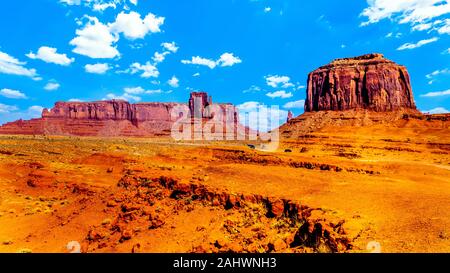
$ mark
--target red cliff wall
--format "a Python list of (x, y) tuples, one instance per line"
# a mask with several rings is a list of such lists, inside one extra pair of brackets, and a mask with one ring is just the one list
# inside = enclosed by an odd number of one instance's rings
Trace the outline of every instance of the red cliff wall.
[(309, 112), (327, 110), (332, 110), (336, 111), (354, 109), (367, 109), (375, 111), (389, 111), (398, 110), (403, 108), (416, 109), (411, 87), (409, 74), (406, 68), (391, 61), (386, 59), (380, 54), (369, 54), (360, 57), (343, 59), (338, 59), (329, 64), (318, 69), (309, 74), (308, 81), (307, 97), (305, 104), (305, 111)]
[[(175, 103), (145, 103), (131, 104), (125, 101), (117, 100), (109, 101), (85, 102), (57, 102), (52, 109), (43, 109), (42, 118), (25, 121), (21, 120), (8, 123), (0, 127), (0, 134), (15, 134), (38, 135), (42, 134), (53, 135), (99, 136), (166, 136), (170, 135), (172, 126), (180, 117), (180, 115), (171, 116), (172, 110), (176, 107), (183, 108), (189, 116), (189, 108), (188, 104)], [(237, 114), (232, 113), (231, 117), (225, 116), (222, 118), (238, 124)], [(213, 104), (223, 111), (228, 107), (236, 111), (234, 106), (226, 104)], [(207, 120), (212, 117), (206, 112), (203, 118)], [(209, 103), (213, 103), (205, 92), (205, 98), (209, 98)], [(190, 100), (196, 95), (201, 93), (195, 93)], [(199, 105), (204, 109), (203, 105)]]

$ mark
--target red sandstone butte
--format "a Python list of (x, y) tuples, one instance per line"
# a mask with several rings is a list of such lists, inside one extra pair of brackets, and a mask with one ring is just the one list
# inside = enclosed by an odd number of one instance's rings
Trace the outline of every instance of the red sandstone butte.
[(411, 87), (409, 74), (406, 67), (397, 64), (387, 59), (381, 54), (369, 54), (352, 58), (337, 59), (327, 65), (321, 67), (309, 74), (308, 79), (308, 83), (307, 96), (305, 104), (305, 111), (310, 112), (327, 110), (338, 111), (353, 109), (366, 109), (379, 112), (400, 110), (401, 109), (416, 109)]
[(99, 136), (134, 136), (138, 137), (153, 136), (168, 136), (171, 132), (172, 125), (184, 115), (180, 114), (175, 115), (171, 112), (175, 107), (186, 110), (188, 115), (194, 116), (189, 113), (195, 107), (201, 110), (201, 119), (207, 120), (211, 119), (213, 115), (208, 113), (204, 114), (205, 107), (209, 106), (216, 111), (228, 109), (231, 113), (231, 117), (224, 116), (224, 120), (226, 119), (236, 126), (239, 125), (238, 116), (236, 107), (230, 104), (213, 104), (211, 99), (205, 92), (197, 92), (191, 94), (188, 104), (178, 103), (140, 103), (134, 104), (121, 100), (100, 101), (92, 102), (57, 102), (52, 109), (43, 109), (42, 118), (27, 120), (20, 120), (13, 122), (7, 123), (0, 127), (0, 134), (49, 135)]

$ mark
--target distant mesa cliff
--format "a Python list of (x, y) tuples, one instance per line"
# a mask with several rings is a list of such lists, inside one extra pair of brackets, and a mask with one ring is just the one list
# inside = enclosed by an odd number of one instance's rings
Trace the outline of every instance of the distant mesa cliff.
[(355, 109), (366, 109), (379, 112), (400, 110), (401, 109), (416, 109), (411, 86), (409, 74), (406, 67), (397, 64), (387, 59), (381, 54), (368, 54), (359, 57), (340, 59), (335, 60), (329, 64), (321, 67), (309, 74), (308, 81), (307, 95), (305, 105), (305, 111), (310, 112), (327, 110), (336, 111)]
[(237, 110), (232, 104), (213, 104), (212, 98), (203, 92), (196, 92), (191, 94), (188, 104), (178, 103), (140, 103), (134, 104), (121, 100), (100, 101), (92, 102), (57, 102), (52, 109), (44, 109), (41, 118), (26, 121), (22, 120), (8, 123), (0, 127), (0, 134), (18, 134), (37, 135), (41, 134), (54, 135), (99, 136), (168, 136), (171, 132), (172, 125), (183, 116), (183, 110), (179, 114), (176, 109), (184, 109), (184, 115), (195, 116), (194, 117), (207, 120), (213, 118), (213, 113), (205, 113), (206, 106), (214, 106), (224, 110), (227, 108), (233, 112), (231, 116), (224, 117), (236, 125), (239, 124)]

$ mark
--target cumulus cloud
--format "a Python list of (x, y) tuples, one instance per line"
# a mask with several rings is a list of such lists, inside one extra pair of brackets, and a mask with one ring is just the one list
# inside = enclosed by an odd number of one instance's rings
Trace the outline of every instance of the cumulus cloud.
[(85, 65), (85, 70), (87, 73), (98, 74), (105, 74), (111, 67), (106, 63), (98, 63), (96, 64), (89, 64)]
[(216, 61), (198, 56), (196, 56), (191, 59), (192, 60), (182, 60), (181, 62), (184, 64), (189, 64), (205, 66), (210, 67), (208, 68), (213, 69), (217, 66)]
[(433, 43), (439, 40), (440, 39), (436, 37), (432, 37), (434, 38), (422, 40), (417, 42), (418, 43), (408, 43), (404, 44), (397, 49), (397, 50), (401, 51), (402, 50), (408, 50), (422, 47), (423, 46), (428, 44)]
[(179, 86), (179, 79), (175, 76), (173, 76), (168, 82), (168, 83), (171, 87), (178, 88)]
[(7, 89), (9, 88), (5, 88), (0, 90), (0, 95), (7, 98), (14, 99), (27, 99), (27, 96), (23, 93), (17, 90)]
[(450, 113), (450, 111), (443, 107), (439, 107), (426, 111), (422, 111), (423, 113), (434, 114), (446, 114)]
[(146, 62), (145, 64), (141, 64), (136, 62), (137, 63), (133, 63), (130, 67), (130, 73), (132, 74), (141, 73), (140, 77), (141, 76), (143, 78), (148, 78), (152, 77), (156, 78), (159, 77), (159, 72), (156, 66), (150, 63), (151, 62)]
[(421, 97), (438, 97), (443, 96), (450, 95), (450, 88), (449, 90), (433, 92), (431, 92), (421, 95)]
[[(111, 99), (118, 100), (123, 100), (131, 102), (138, 102), (142, 100), (142, 98), (138, 95), (142, 95), (146, 94), (148, 95), (155, 94), (159, 94), (164, 93), (161, 89), (151, 90), (147, 90), (141, 87), (142, 86), (138, 86), (136, 87), (128, 87), (124, 88), (124, 93), (121, 95), (116, 95), (112, 93), (107, 94), (104, 100), (113, 100)], [(169, 91), (170, 92), (165, 92), (167, 93), (171, 92)]]
[(159, 52), (155, 52), (153, 57), (152, 58), (152, 59), (155, 64), (161, 63), (166, 59), (166, 55), (167, 56), (178, 51), (179, 47), (178, 48), (175, 42), (170, 42), (172, 43), (165, 42), (167, 43), (162, 43), (161, 46), (165, 51), (161, 53)]
[(59, 89), (60, 88), (60, 84), (55, 82), (50, 82), (46, 84), (44, 88), (45, 90), (50, 91), (54, 91)]
[(7, 113), (18, 110), (18, 108), (16, 106), (8, 105), (1, 103), (0, 104), (0, 113)]
[(270, 75), (265, 77), (267, 85), (274, 88), (282, 87), (284, 88), (291, 87), (294, 85), (289, 81), (291, 80), (290, 77), (286, 76)]
[(242, 61), (239, 57), (235, 57), (233, 53), (224, 53), (216, 60), (209, 59), (198, 56), (195, 56), (190, 59), (192, 60), (182, 60), (181, 62), (184, 64), (190, 64), (197, 65), (206, 66), (212, 69), (216, 68), (217, 66), (224, 67), (230, 67), (236, 64), (242, 63)]
[(173, 53), (176, 53), (177, 52), (179, 48), (176, 44), (175, 42), (164, 42), (166, 43), (162, 43), (161, 46), (167, 50)]
[(38, 49), (38, 50), (37, 54), (30, 52), (29, 54), (25, 55), (31, 59), (38, 59), (48, 63), (59, 64), (57, 65), (67, 66), (74, 62), (76, 60), (73, 58), (68, 58), (66, 54), (61, 54), (57, 53), (57, 49), (51, 47), (43, 46)]
[(254, 101), (250, 101), (241, 104), (237, 106), (239, 113), (239, 118), (240, 122), (246, 126), (248, 126), (252, 129), (264, 132), (277, 128), (284, 123), (287, 117), (288, 113), (287, 111), (279, 109), (279, 107), (275, 106), (270, 107), (259, 102)]
[(116, 3), (112, 2), (107, 2), (109, 3), (96, 3), (93, 5), (93, 9), (94, 11), (98, 11), (102, 12), (107, 9), (110, 8), (116, 9)]
[(22, 62), (15, 58), (1, 51), (0, 52), (0, 73), (14, 75), (24, 76), (33, 78), (37, 80), (38, 80), (38, 76), (36, 70), (34, 69), (29, 69), (25, 67), (26, 63), (27, 62)]
[(102, 23), (96, 17), (84, 16), (84, 18), (88, 20), (84, 26), (76, 31), (76, 37), (69, 43), (75, 47), (73, 52), (82, 55), (95, 59), (100, 58), (114, 58), (120, 55), (116, 45), (120, 38), (121, 33), (124, 37), (130, 40), (143, 39), (147, 34), (161, 32), (160, 26), (164, 24), (165, 17), (158, 17), (150, 12), (142, 19), (139, 13), (133, 11), (129, 13), (123, 12), (119, 13), (114, 22), (106, 24)]
[(433, 25), (433, 29), (441, 33), (450, 33), (445, 31), (448, 25), (446, 21), (439, 20), (439, 17), (450, 13), (450, 2), (447, 0), (384, 0), (368, 0), (367, 2), (369, 6), (360, 15), (368, 19), (360, 25), (364, 26), (379, 22), (386, 19), (393, 20), (402, 24), (410, 24), (414, 30), (425, 30), (430, 29)]
[(115, 44), (119, 39), (118, 35), (114, 35), (110, 30), (108, 26), (100, 22), (97, 18), (93, 17), (87, 17), (88, 21), (85, 26), (81, 29), (76, 30), (77, 37), (70, 41), (70, 44), (74, 46), (73, 52), (82, 55), (87, 56), (91, 58), (97, 59), (106, 58), (113, 58), (119, 56), (120, 54), (115, 45)]
[(446, 114), (450, 113), (450, 111), (442, 107), (438, 107), (433, 109), (432, 109), (428, 111), (427, 112), (431, 114)]
[(103, 100), (122, 100), (130, 102), (137, 102), (141, 101), (141, 97), (132, 95), (127, 93), (125, 93), (121, 95), (116, 95), (112, 93), (108, 93), (110, 94), (107, 94), (105, 99)]
[(27, 120), (29, 119), (41, 117), (42, 112), (44, 108), (41, 106), (31, 106), (24, 110), (21, 110), (17, 107), (13, 105), (8, 105), (0, 103), (0, 124), (5, 124), (3, 123), (14, 121), (19, 119), (23, 119)]
[(281, 91), (270, 92), (265, 95), (271, 98), (280, 98), (284, 99), (293, 97), (293, 94), (291, 92), (287, 92), (283, 90), (279, 90)]
[(242, 60), (238, 57), (234, 56), (234, 54), (232, 53), (223, 53), (217, 61), (217, 65), (219, 65), (222, 67), (230, 67), (236, 64), (238, 64), (242, 63)]
[(296, 100), (298, 101), (294, 101), (286, 103), (283, 107), (287, 109), (303, 109), (305, 104), (305, 100)]
[(123, 33), (125, 37), (131, 40), (140, 39), (144, 38), (148, 33), (156, 33), (161, 31), (160, 28), (164, 23), (165, 19), (164, 17), (158, 17), (151, 13), (145, 16), (145, 18), (141, 19), (141, 15), (138, 13), (133, 11), (129, 13), (122, 12), (118, 15), (115, 22), (109, 25), (110, 30), (115, 33)]
[(155, 52), (153, 58), (152, 56), (152, 60), (156, 63), (161, 63), (165, 60), (166, 56), (170, 54), (169, 52), (162, 52), (164, 53)]

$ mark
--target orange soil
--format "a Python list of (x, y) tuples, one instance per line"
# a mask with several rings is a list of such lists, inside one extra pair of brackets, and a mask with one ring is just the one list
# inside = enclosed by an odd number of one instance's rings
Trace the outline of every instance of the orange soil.
[[(450, 137), (448, 125), (422, 126), (419, 121), (399, 122), (396, 126), (378, 125), (367, 127), (331, 127), (283, 141), (279, 150), (273, 153), (249, 149), (244, 143), (177, 143), (162, 139), (116, 139), (0, 136), (0, 252), (67, 252), (67, 242), (79, 241), (84, 252), (161, 252), (218, 251), (283, 252), (328, 251), (329, 249), (306, 248), (294, 249), (287, 247), (300, 223), (294, 223), (287, 219), (264, 217), (264, 206), (253, 204), (237, 209), (227, 210), (204, 201), (180, 200), (162, 197), (156, 200), (157, 213), (165, 224), (149, 230), (149, 217), (135, 214), (128, 223), (131, 235), (124, 240), (124, 231), (115, 233), (109, 226), (128, 211), (119, 208), (129, 191), (117, 185), (128, 173), (135, 178), (153, 179), (165, 176), (184, 183), (194, 183), (203, 185), (216, 191), (288, 199), (316, 210), (331, 222), (344, 220), (346, 233), (353, 247), (343, 251), (367, 252), (366, 245), (372, 241), (380, 242), (383, 252), (450, 252)], [(105, 233), (99, 240), (88, 239), (97, 234)], [(109, 202), (119, 196), (118, 204), (109, 206)]]

